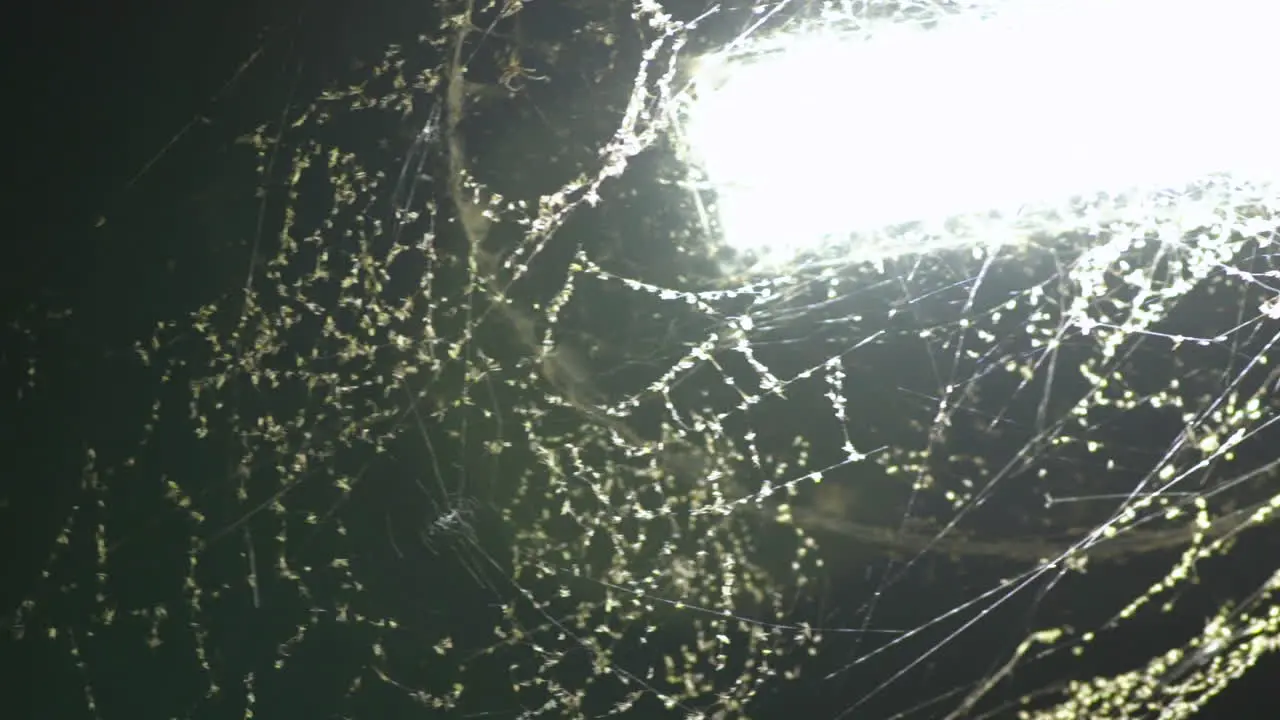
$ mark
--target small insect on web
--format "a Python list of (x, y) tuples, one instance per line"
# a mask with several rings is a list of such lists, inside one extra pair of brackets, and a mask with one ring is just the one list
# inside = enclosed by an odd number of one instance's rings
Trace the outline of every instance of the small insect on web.
[(425, 545), (434, 554), (438, 554), (440, 550), (439, 544), (458, 538), (473, 545), (477, 542), (476, 531), (472, 524), (480, 502), (472, 497), (454, 494), (445, 499), (437, 508), (440, 512), (428, 522), (421, 532), (421, 537)]

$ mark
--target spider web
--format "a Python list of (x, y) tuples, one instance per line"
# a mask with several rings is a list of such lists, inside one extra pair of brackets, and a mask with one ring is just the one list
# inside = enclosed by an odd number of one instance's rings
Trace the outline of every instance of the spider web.
[[(537, 5), (457, 3), (414, 41), (390, 46), (373, 66), (240, 139), (254, 154), (262, 194), (253, 260), (224, 296), (162, 326), (133, 350), (155, 381), (135, 449), (88, 442), (77, 500), (51, 546), (42, 581), (8, 621), (14, 635), (63, 650), (90, 716), (246, 717), (307, 709), (325, 716), (574, 717), (744, 717), (802, 692), (830, 693), (830, 716), (973, 718), (1016, 708), (1025, 717), (1187, 717), (1280, 643), (1275, 568), (1252, 569), (1253, 592), (1193, 602), (1192, 580), (1232, 561), (1280, 506), (1275, 483), (1275, 271), (1276, 197), (1249, 186), (1193, 216), (1158, 211), (1199, 197), (1195, 187), (1140, 202), (1086, 197), (1063, 211), (1060, 225), (1012, 244), (924, 243), (866, 264), (832, 251), (759, 272), (718, 242), (713, 195), (693, 181), (679, 139), (687, 57), (757, 33), (803, 24), (815, 9), (786, 3), (702, 12), (644, 2), (574, 10), (579, 33), (553, 29)], [(1208, 624), (1129, 654), (1133, 631), (1179, 602), (1207, 603)], [(897, 23), (929, 23), (959, 7), (909, 5), (878, 12)], [(157, 689), (146, 678), (177, 666), (187, 680)], [(846, 22), (876, 14), (852, 4), (837, 8)]]

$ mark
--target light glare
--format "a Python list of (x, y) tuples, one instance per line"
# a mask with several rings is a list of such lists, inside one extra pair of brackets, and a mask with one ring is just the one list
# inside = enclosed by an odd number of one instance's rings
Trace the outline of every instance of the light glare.
[(685, 130), (690, 147), (717, 194), (720, 225), (726, 241), (738, 249), (787, 255), (828, 239), (907, 222), (934, 222), (954, 216), (1061, 203), (1075, 196), (1178, 188), (1216, 173), (1267, 183), (1280, 165), (1280, 149), (1267, 90), (1275, 81), (1269, 34), (1280, 16), (1275, 3), (1229, 0), (1208, 3), (1185, 0), (1074, 0), (1011, 3), (992, 18), (951, 21), (934, 30), (910, 30), (900, 25), (862, 40), (837, 32), (810, 33), (787, 43), (783, 52), (710, 59), (718, 81), (702, 78)]

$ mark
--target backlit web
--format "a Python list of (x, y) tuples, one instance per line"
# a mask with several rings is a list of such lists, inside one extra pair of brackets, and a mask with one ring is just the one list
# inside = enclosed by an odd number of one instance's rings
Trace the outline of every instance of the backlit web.
[[(1233, 562), (1261, 541), (1280, 498), (1275, 480), (1277, 295), (1275, 195), (1265, 186), (1218, 176), (1146, 196), (1080, 196), (1016, 221), (994, 214), (865, 232), (781, 259), (734, 247), (721, 212), (734, 192), (694, 163), (695, 59), (722, 49), (765, 56), (750, 43), (820, 21), (848, 29), (930, 27), (977, 9), (957, 5), (763, 4), (752, 7), (459, 1), (370, 64), (239, 138), (256, 161), (260, 224), (251, 261), (216, 300), (167, 321), (133, 348), (154, 390), (132, 445), (105, 447), (86, 437), (82, 481), (38, 583), (8, 621), (13, 635), (57, 649), (80, 711), (94, 717), (278, 717), (288, 709), (328, 717), (771, 717), (799, 697), (824, 703), (814, 717), (1187, 717), (1280, 642), (1277, 569)], [(778, 233), (831, 215), (799, 192), (770, 206)], [(760, 143), (787, 143), (788, 98), (782, 89), (760, 109)], [(1196, 627), (1143, 637), (1177, 602), (1194, 608)], [(1245, 574), (1248, 591), (1227, 597), (1195, 583), (1218, 572)], [(156, 688), (150, 678), (179, 668), (188, 682)], [(815, 185), (815, 203), (841, 202)]]

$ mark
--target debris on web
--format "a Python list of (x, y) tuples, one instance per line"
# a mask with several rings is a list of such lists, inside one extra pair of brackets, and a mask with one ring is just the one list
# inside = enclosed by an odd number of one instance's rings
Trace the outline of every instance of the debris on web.
[[(841, 690), (840, 717), (981, 717), (1016, 708), (1021, 718), (1189, 716), (1280, 644), (1276, 575), (1270, 567), (1243, 597), (1213, 599), (1204, 628), (1100, 674), (1082, 661), (1127, 647), (1126, 630), (1164, 612), (1271, 525), (1276, 509), (1277, 327), (1276, 187), (1216, 174), (1173, 189), (1097, 193), (845, 231), (840, 178), (785, 174), (785, 201), (738, 203), (738, 210), (765, 211), (778, 244), (735, 245), (734, 187), (696, 163), (694, 109), (741, 64), (785, 53), (796, 30), (838, 26), (841, 38), (922, 31), (998, 13), (999, 3), (773, 3), (694, 10), (650, 1), (577, 8), (572, 32), (554, 29), (540, 3), (460, 1), (364, 69), (240, 139), (253, 158), (260, 204), (252, 257), (217, 298), (163, 323), (132, 348), (154, 384), (132, 446), (103, 446), (89, 437), (78, 489), (35, 588), (6, 623), (8, 631), (63, 648), (95, 717), (123, 716), (114, 682), (148, 697), (147, 674), (179, 667), (189, 682), (154, 699), (168, 717), (271, 715), (292, 704), (290, 673), (325, 663), (336, 679), (315, 690), (343, 717), (385, 716), (387, 706), (428, 717), (746, 717), (791, 692)], [(798, 143), (784, 86), (754, 112), (751, 143), (724, 157), (750, 170), (769, 147)], [(913, 683), (937, 665), (959, 668), (923, 705)], [(117, 679), (117, 646), (138, 674)], [(1058, 675), (1028, 687), (1043, 666)], [(870, 72), (839, 66), (832, 79)]]

